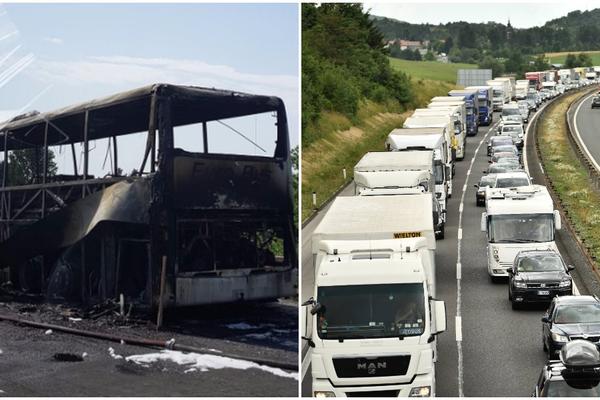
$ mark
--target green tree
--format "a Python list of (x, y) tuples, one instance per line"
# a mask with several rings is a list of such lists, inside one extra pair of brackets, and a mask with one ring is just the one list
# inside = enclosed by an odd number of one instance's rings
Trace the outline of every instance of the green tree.
[(492, 75), (494, 76), (498, 76), (502, 75), (505, 71), (504, 66), (501, 62), (494, 58), (488, 55), (484, 57), (484, 58), (478, 65), (480, 69), (491, 69), (492, 71)]
[(454, 41), (452, 37), (453, 36), (449, 36), (445, 39), (442, 49), (441, 47), (441, 52), (443, 52), (447, 54), (449, 54), (454, 45)]
[(424, 60), (429, 61), (435, 61), (436, 59), (435, 55), (431, 50), (427, 52), (424, 57)]
[(533, 70), (536, 71), (542, 71), (546, 70), (550, 68), (549, 61), (543, 54), (540, 54), (534, 59), (533, 64)]
[[(9, 153), (8, 164), (8, 181), (9, 185), (16, 186), (37, 183), (41, 183), (44, 169), (44, 151), (40, 148), (32, 149), (16, 150)], [(53, 151), (48, 149), (48, 168), (47, 170), (48, 176), (55, 176), (57, 171), (57, 166), (54, 160), (55, 157)]]
[(577, 66), (582, 67), (589, 67), (593, 66), (593, 62), (590, 56), (586, 53), (579, 53), (577, 56)]
[(564, 65), (564, 68), (573, 68), (577, 66), (577, 62), (578, 62), (576, 54), (568, 53), (565, 59)]

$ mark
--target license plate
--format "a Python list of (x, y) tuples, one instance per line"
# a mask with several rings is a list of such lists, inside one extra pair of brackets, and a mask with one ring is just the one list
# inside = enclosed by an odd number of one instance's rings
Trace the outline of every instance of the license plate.
[(547, 290), (539, 290), (538, 293), (538, 295), (542, 296), (546, 296), (550, 294), (551, 293)]

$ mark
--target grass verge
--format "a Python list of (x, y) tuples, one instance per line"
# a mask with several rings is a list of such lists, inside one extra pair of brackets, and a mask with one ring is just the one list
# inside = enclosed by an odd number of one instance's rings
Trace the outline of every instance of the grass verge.
[(458, 69), (473, 69), (478, 67), (474, 64), (454, 63), (443, 63), (435, 61), (413, 61), (394, 58), (390, 57), (390, 65), (395, 69), (403, 72), (415, 78), (446, 82), (454, 84), (457, 79), (457, 73)]
[(570, 219), (573, 226), (579, 237), (583, 241), (592, 257), (596, 260), (600, 259), (600, 193), (594, 189), (586, 168), (571, 146), (568, 136), (568, 127), (565, 116), (570, 105), (579, 98), (582, 94), (572, 94), (550, 105), (540, 123), (538, 134), (538, 143), (544, 168), (553, 185), (554, 189)]
[(550, 63), (557, 63), (564, 64), (567, 54), (571, 53), (576, 55), (580, 53), (584, 53), (589, 55), (592, 59), (593, 65), (600, 65), (600, 51), (574, 51), (570, 52), (546, 53), (545, 56), (549, 58)]
[[(390, 103), (382, 104), (366, 101), (361, 104), (357, 117), (352, 121), (338, 113), (327, 112), (323, 113), (316, 126), (311, 128), (321, 133), (321, 137), (302, 150), (302, 221), (306, 220), (314, 211), (312, 201), (312, 193), (317, 192), (317, 208), (325, 202), (343, 185), (353, 178), (353, 167), (364, 154), (369, 151), (383, 151), (385, 138), (390, 131), (401, 126), (406, 118), (411, 114), (412, 109), (425, 106), (431, 97), (447, 94), (455, 86), (444, 82), (416, 79), (412, 81), (414, 97), (410, 110), (404, 110), (399, 105)], [(348, 175), (344, 181), (343, 173), (344, 167)]]

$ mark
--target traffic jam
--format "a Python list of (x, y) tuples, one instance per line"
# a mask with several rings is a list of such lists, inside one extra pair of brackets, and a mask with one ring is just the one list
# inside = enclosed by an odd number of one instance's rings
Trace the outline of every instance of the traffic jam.
[(311, 349), (312, 395), (316, 397), (428, 397), (437, 395), (435, 373), (438, 356), (438, 336), (447, 330), (446, 302), (436, 297), (436, 241), (444, 240), (449, 197), (464, 195), (465, 189), (454, 185), (455, 163), (464, 160), (468, 137), (476, 136), (480, 126), (490, 126), (486, 144), (489, 164), (477, 181), (475, 199), (465, 199), (481, 207), (480, 231), (487, 241), (487, 262), (483, 261), (492, 285), (506, 285), (506, 297), (515, 313), (533, 304), (540, 309), (540, 350), (547, 354), (547, 364), (541, 366), (538, 382), (531, 382), (531, 395), (538, 397), (600, 397), (600, 298), (580, 295), (571, 276), (575, 266), (566, 263), (555, 242), (556, 231), (561, 229), (562, 221), (547, 187), (534, 183), (528, 172), (524, 149), (529, 120), (548, 102), (566, 92), (598, 83), (600, 73), (592, 75), (583, 69), (526, 72), (526, 79), (515, 81), (514, 77), (500, 77), (432, 98), (426, 108), (416, 109), (402, 126), (391, 131), (379, 151), (366, 153), (354, 168), (354, 196), (337, 196), (312, 235), (312, 254), (315, 271), (314, 289), (301, 311), (302, 338)]

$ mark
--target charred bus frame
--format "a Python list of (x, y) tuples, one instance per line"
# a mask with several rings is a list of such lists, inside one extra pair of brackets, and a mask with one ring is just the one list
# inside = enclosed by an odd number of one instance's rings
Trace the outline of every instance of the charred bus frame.
[[(11, 278), (60, 298), (73, 298), (88, 303), (115, 297), (124, 292), (131, 301), (151, 306), (158, 304), (161, 264), (166, 260), (166, 305), (177, 306), (275, 298), (295, 294), (297, 278), (297, 235), (293, 217), (292, 182), (289, 137), (285, 107), (280, 98), (187, 86), (156, 84), (52, 112), (15, 118), (0, 127), (0, 149), (4, 154), (0, 193), (0, 268), (11, 268)], [(209, 153), (207, 123), (230, 118), (249, 116), (263, 113), (276, 113), (276, 143), (273, 157)], [(119, 177), (117, 137), (146, 131), (146, 144), (138, 175)], [(41, 154), (43, 167), (33, 182), (19, 186), (9, 186), (9, 151), (35, 149), (35, 154)], [(111, 175), (97, 179), (89, 174), (90, 141), (108, 138), (114, 162)], [(174, 127), (201, 123), (203, 152), (195, 153), (174, 147)], [(71, 147), (74, 175), (48, 176), (48, 148), (58, 145)], [(83, 148), (82, 174), (78, 172), (75, 146), (79, 142)], [(272, 250), (275, 242), (279, 243), (280, 255)]]

